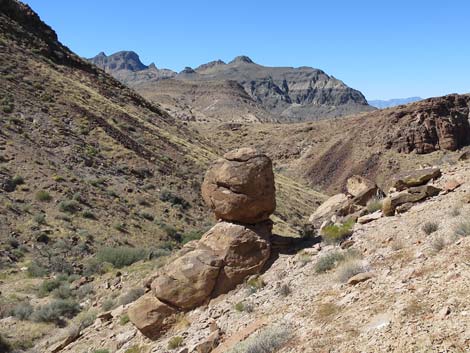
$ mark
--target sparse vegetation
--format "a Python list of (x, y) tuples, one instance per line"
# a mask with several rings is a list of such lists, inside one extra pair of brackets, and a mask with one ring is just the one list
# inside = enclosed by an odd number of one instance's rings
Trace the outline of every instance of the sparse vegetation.
[(139, 298), (145, 293), (144, 289), (140, 288), (133, 288), (119, 298), (119, 304), (121, 305), (125, 305), (135, 301)]
[(78, 202), (74, 200), (65, 200), (59, 203), (59, 210), (62, 212), (73, 214), (79, 211), (80, 210), (80, 206)]
[(43, 202), (48, 202), (52, 200), (52, 197), (47, 191), (43, 190), (39, 190), (41, 191), (36, 192), (35, 197), (36, 200)]
[(250, 313), (253, 311), (253, 307), (251, 304), (240, 301), (234, 305), (234, 309), (238, 312), (245, 312)]
[(96, 215), (91, 211), (90, 210), (86, 210), (82, 212), (82, 217), (87, 219), (91, 219), (95, 220), (96, 219)]
[(108, 247), (100, 249), (97, 254), (97, 259), (101, 262), (106, 262), (112, 264), (116, 268), (120, 268), (131, 265), (136, 262), (144, 259), (148, 257), (148, 253), (145, 249), (139, 248), (134, 248), (124, 246), (120, 247)]
[(168, 343), (168, 349), (175, 349), (179, 347), (183, 344), (183, 337), (179, 336), (175, 336), (171, 338)]
[(266, 285), (262, 277), (260, 276), (252, 276), (252, 277), (248, 279), (247, 284), (250, 288), (251, 290), (256, 291), (262, 288)]
[(72, 300), (64, 300), (60, 299), (39, 307), (35, 310), (31, 316), (32, 320), (38, 322), (50, 322), (59, 323), (62, 316), (68, 318), (72, 318), (80, 311), (80, 307), (78, 303)]
[(278, 351), (282, 346), (286, 344), (293, 335), (292, 330), (289, 325), (278, 325), (267, 327), (257, 334), (250, 337), (244, 341), (238, 344), (227, 353), (270, 353)]
[(455, 235), (459, 237), (463, 237), (470, 236), (470, 221), (462, 221), (456, 226), (455, 231)]
[(461, 206), (456, 206), (450, 211), (450, 215), (453, 217), (455, 217), (460, 216), (461, 212), (461, 210), (462, 206), (460, 205)]
[(368, 213), (373, 213), (382, 209), (383, 199), (382, 197), (376, 196), (372, 198), (367, 202), (366, 206)]
[(331, 251), (326, 254), (321, 256), (320, 256), (315, 265), (315, 272), (320, 273), (322, 273), (330, 270), (337, 266), (337, 264), (338, 264), (344, 260), (344, 254), (338, 251)]
[(122, 315), (120, 318), (120, 322), (119, 320), (120, 325), (124, 325), (128, 323), (130, 320), (128, 315), (126, 314)]
[(46, 224), (46, 214), (42, 213), (39, 213), (35, 215), (33, 219), (34, 221), (35, 222), (40, 225)]
[(160, 195), (160, 200), (164, 202), (169, 202), (172, 206), (179, 205), (184, 209), (188, 209), (190, 205), (186, 200), (170, 191), (166, 190), (163, 190)]
[(439, 252), (444, 249), (446, 245), (446, 241), (444, 237), (440, 236), (436, 236), (431, 242), (431, 245), (432, 249), (435, 253)]
[(11, 315), (21, 320), (28, 320), (33, 312), (33, 308), (29, 302), (21, 302), (14, 306), (10, 313), (10, 315)]
[(437, 231), (439, 227), (437, 222), (430, 221), (423, 224), (422, 229), (425, 233), (425, 234), (429, 235)]
[(279, 289), (279, 293), (282, 297), (286, 297), (290, 295), (292, 291), (289, 285), (287, 284), (282, 284), (280, 288)]
[(114, 299), (108, 298), (102, 303), (101, 307), (104, 311), (108, 311), (112, 309), (115, 305)]
[(316, 312), (316, 317), (318, 321), (324, 323), (324, 322), (328, 322), (332, 317), (340, 311), (340, 306), (334, 303), (322, 303), (318, 305)]
[(336, 225), (337, 224), (325, 226), (321, 231), (321, 235), (324, 241), (329, 244), (339, 243), (340, 242), (351, 235), (353, 232), (352, 228), (353, 228), (355, 222), (352, 219), (342, 224)]
[(337, 275), (338, 280), (342, 283), (343, 283), (347, 282), (350, 278), (360, 273), (366, 272), (367, 271), (367, 267), (362, 263), (362, 261), (355, 259), (349, 259), (349, 260), (342, 262), (337, 269), (336, 273)]

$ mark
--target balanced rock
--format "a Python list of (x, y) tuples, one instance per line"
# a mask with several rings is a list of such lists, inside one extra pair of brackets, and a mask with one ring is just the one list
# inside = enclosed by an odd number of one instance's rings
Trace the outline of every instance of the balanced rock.
[(220, 222), (202, 236), (199, 242), (199, 248), (204, 249), (209, 249), (217, 255), (223, 261), (223, 265), (218, 276), (212, 296), (228, 292), (242, 282), (247, 276), (259, 273), (270, 256), (271, 249), (269, 241), (273, 224), (270, 220), (253, 225), (245, 225), (226, 222)]
[(426, 169), (415, 170), (400, 174), (393, 178), (392, 183), (392, 187), (399, 191), (405, 190), (406, 188), (423, 185), (432, 179), (437, 178), (441, 176), (441, 170), (438, 168), (424, 168)]
[(212, 166), (206, 174), (202, 187), (202, 195), (205, 202), (214, 212), (218, 219), (252, 224), (267, 220), (276, 208), (274, 177), (270, 158), (254, 149), (250, 148), (241, 148), (227, 153)]
[(177, 313), (176, 309), (160, 301), (150, 292), (140, 298), (129, 307), (128, 314), (130, 321), (147, 337), (151, 339), (156, 339), (166, 332), (174, 322), (173, 316)]
[(221, 268), (223, 263), (219, 257), (212, 251), (200, 249), (196, 249), (185, 254), (163, 268), (161, 272), (152, 283), (151, 287), (156, 297), (162, 301), (180, 309), (191, 309), (204, 303), (211, 295), (216, 283)]

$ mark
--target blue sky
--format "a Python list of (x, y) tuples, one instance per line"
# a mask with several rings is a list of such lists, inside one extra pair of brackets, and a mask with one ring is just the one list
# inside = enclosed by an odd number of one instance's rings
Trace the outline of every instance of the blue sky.
[(323, 70), (364, 93), (367, 99), (384, 99), (414, 96), (428, 97), (454, 93), (470, 93), (470, 0), (407, 0), (365, 0), (279, 1), (275, 0), (201, 1), (167, 1), (79, 0), (75, 1), (55, 0), (26, 0), (28, 4), (57, 32), (60, 40), (79, 55), (90, 58), (102, 50), (108, 55), (120, 50), (135, 50), (146, 65), (153, 61), (160, 68), (168, 68), (179, 71), (186, 66), (196, 67), (200, 64), (216, 59), (227, 61), (238, 55), (249, 55), (255, 62), (269, 66), (312, 66)]

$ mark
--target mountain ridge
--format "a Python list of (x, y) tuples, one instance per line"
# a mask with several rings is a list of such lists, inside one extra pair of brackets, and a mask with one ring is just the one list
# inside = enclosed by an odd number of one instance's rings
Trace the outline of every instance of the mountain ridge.
[[(290, 122), (322, 119), (342, 116), (363, 111), (369, 111), (375, 109), (368, 105), (366, 100), (362, 93), (349, 87), (339, 80), (321, 70), (305, 66), (297, 67), (268, 67), (256, 63), (246, 55), (237, 56), (226, 64), (222, 59), (199, 65), (196, 69), (188, 67), (178, 73), (171, 70), (136, 66), (134, 62), (135, 53), (119, 52), (106, 57), (112, 62), (118, 62), (112, 69), (107, 63), (103, 63), (101, 54), (89, 60), (148, 98), (163, 94), (160, 81), (168, 79), (176, 80), (172, 87), (177, 87), (179, 81), (185, 81), (197, 86), (208, 94), (219, 95), (216, 91), (209, 92), (206, 82), (234, 81), (241, 85), (252, 101), (267, 112), (263, 115), (271, 115), (268, 121)], [(209, 107), (195, 99), (195, 107), (203, 111)], [(182, 93), (175, 93), (173, 99), (178, 100), (185, 98)], [(215, 112), (220, 116), (224, 116), (224, 110), (222, 107)], [(254, 120), (267, 121), (265, 117), (259, 117)], [(224, 100), (230, 100), (231, 96), (227, 96)], [(239, 105), (244, 106), (246, 101)], [(171, 107), (175, 110), (175, 104)]]
[(412, 97), (402, 98), (396, 98), (385, 100), (368, 100), (369, 105), (373, 106), (379, 109), (382, 109), (389, 108), (405, 104), (416, 102), (422, 100), (423, 100), (423, 98), (416, 96)]

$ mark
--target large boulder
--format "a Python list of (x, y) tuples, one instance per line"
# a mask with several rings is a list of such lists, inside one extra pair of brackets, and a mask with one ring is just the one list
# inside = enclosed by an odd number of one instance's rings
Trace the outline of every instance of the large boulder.
[(205, 202), (214, 212), (218, 219), (253, 224), (267, 220), (276, 208), (274, 178), (271, 160), (265, 155), (252, 148), (242, 148), (227, 153), (212, 166), (206, 174), (202, 187), (202, 195)]
[(139, 330), (143, 334), (147, 337), (153, 340), (156, 339), (166, 332), (174, 323), (174, 316), (177, 312), (176, 309), (158, 300), (153, 294), (149, 292), (140, 298), (130, 306), (127, 312), (130, 320)]
[(185, 254), (163, 268), (150, 286), (154, 292), (156, 297), (162, 301), (180, 309), (192, 309), (204, 303), (211, 295), (215, 286), (219, 273), (223, 263), (219, 256), (210, 250), (196, 249)]
[(203, 235), (199, 242), (199, 248), (209, 250), (213, 252), (223, 261), (223, 265), (218, 276), (212, 296), (216, 296), (223, 293), (226, 293), (241, 283), (247, 276), (259, 273), (270, 256), (270, 243), (269, 241), (272, 228), (272, 221), (266, 221), (255, 225), (245, 225), (226, 222), (221, 222), (215, 225), (213, 228)]
[(438, 188), (431, 185), (421, 185), (423, 186), (411, 187), (404, 191), (398, 192), (390, 194), (389, 196), (383, 199), (382, 207), (382, 211), (385, 216), (392, 216), (395, 214), (395, 210), (401, 205), (408, 204), (420, 201), (428, 197), (435, 196), (442, 190)]
[(353, 175), (347, 179), (346, 188), (348, 193), (355, 197), (362, 195), (366, 193), (370, 193), (374, 194), (378, 189), (376, 183), (364, 177), (357, 175)]
[(328, 199), (316, 209), (314, 213), (310, 216), (309, 221), (312, 224), (317, 227), (321, 225), (325, 221), (330, 220), (332, 216), (336, 216), (343, 217), (354, 213), (360, 211), (361, 207), (353, 202), (354, 201), (344, 194), (338, 194), (333, 196)]
[(406, 188), (423, 185), (432, 179), (435, 179), (441, 176), (441, 170), (438, 168), (427, 168), (406, 172), (398, 175), (393, 178), (391, 187), (398, 191), (405, 190)]

